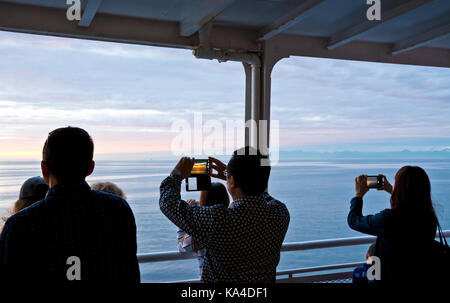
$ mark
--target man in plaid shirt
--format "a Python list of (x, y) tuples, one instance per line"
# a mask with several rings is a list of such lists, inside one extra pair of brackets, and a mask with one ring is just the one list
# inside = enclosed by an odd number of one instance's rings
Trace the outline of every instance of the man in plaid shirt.
[(0, 237), (0, 280), (11, 281), (66, 281), (71, 280), (113, 282), (117, 281), (140, 282), (140, 274), (137, 258), (136, 227), (134, 216), (127, 202), (118, 196), (91, 190), (85, 180), (94, 170), (93, 152), (94, 148), (93, 141), (87, 132), (78, 128), (69, 127), (58, 129), (50, 133), (43, 149), (43, 160), (41, 164), (43, 176), (50, 189), (45, 199), (40, 201), (9, 218)]

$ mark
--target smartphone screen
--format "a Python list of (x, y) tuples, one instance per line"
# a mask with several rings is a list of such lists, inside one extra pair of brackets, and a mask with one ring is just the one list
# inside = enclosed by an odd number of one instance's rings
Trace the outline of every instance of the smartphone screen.
[(188, 191), (197, 191), (198, 186), (197, 183), (197, 178), (195, 177), (191, 178), (188, 178), (188, 182), (185, 184), (187, 184), (186, 189)]
[(196, 159), (193, 167), (191, 171), (191, 175), (209, 175), (210, 171), (209, 170), (209, 159)]
[(382, 177), (378, 176), (368, 176), (367, 179), (367, 186), (370, 188), (381, 188), (382, 186)]

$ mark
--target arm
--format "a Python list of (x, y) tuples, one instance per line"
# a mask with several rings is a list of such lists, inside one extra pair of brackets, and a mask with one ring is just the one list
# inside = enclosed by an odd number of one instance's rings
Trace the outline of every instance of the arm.
[(187, 234), (187, 233), (180, 229), (177, 232), (177, 237), (178, 243), (177, 245), (179, 252), (192, 252), (191, 240), (192, 240), (191, 236)]
[(132, 215), (133, 219), (133, 226), (132, 230), (131, 235), (133, 238), (133, 252), (134, 252), (130, 257), (130, 268), (132, 271), (131, 281), (134, 283), (140, 283), (141, 279), (140, 272), (139, 262), (137, 258), (137, 231), (134, 215)]
[(177, 175), (173, 175), (166, 178), (162, 183), (160, 187), (160, 208), (164, 215), (177, 226), (199, 242), (202, 246), (207, 244), (214, 229), (214, 214), (216, 207), (203, 207), (191, 206), (181, 199), (180, 190), (181, 192), (181, 187), (182, 177)]
[(350, 211), (347, 219), (349, 227), (357, 231), (368, 234), (378, 236), (384, 232), (385, 220), (386, 211), (379, 212), (378, 214), (373, 215), (363, 216), (362, 211), (363, 203), (363, 199), (359, 197), (354, 197), (351, 201)]
[(129, 283), (140, 283), (140, 272), (139, 263), (137, 257), (137, 231), (135, 219), (134, 215), (132, 210), (127, 202), (123, 200), (121, 204), (120, 211), (123, 216), (121, 220), (120, 219), (121, 224), (118, 228), (122, 234), (121, 240), (122, 244), (122, 251), (118, 254), (119, 262), (117, 262), (117, 266), (120, 266), (119, 271), (120, 269), (120, 280)]

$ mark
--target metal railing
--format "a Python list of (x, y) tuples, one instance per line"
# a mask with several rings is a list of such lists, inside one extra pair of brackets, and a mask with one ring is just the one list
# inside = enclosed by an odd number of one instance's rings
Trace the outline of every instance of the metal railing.
[[(288, 243), (282, 244), (281, 252), (307, 250), (329, 248), (358, 245), (372, 243), (377, 239), (373, 236), (360, 236), (362, 237), (341, 238), (310, 241)], [(354, 262), (352, 263), (338, 264), (304, 268), (300, 268), (284, 270), (277, 272), (277, 276), (288, 276), (288, 279), (293, 279), (295, 274), (302, 274), (316, 272), (321, 272), (351, 268), (359, 266), (363, 264), (363, 262)], [(138, 259), (139, 263), (147, 263), (167, 261), (171, 261), (191, 259), (194, 259), (198, 256), (194, 253), (182, 253), (175, 251), (169, 252), (162, 252), (143, 254), (138, 254)], [(445, 237), (450, 237), (450, 230), (445, 230), (443, 233)], [(188, 281), (176, 281), (179, 282), (196, 282), (196, 280), (190, 280)], [(347, 277), (349, 272), (347, 272), (341, 277)]]

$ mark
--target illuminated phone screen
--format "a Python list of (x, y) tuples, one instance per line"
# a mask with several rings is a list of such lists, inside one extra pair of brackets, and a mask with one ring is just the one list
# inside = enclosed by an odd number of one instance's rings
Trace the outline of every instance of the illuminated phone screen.
[(377, 176), (368, 176), (367, 179), (367, 187), (370, 188), (381, 188), (382, 186), (382, 181), (381, 177)]
[(191, 171), (191, 175), (205, 175), (209, 174), (209, 160), (207, 159), (205, 160), (195, 160), (195, 163)]

